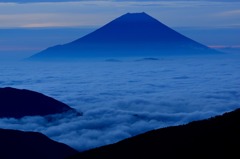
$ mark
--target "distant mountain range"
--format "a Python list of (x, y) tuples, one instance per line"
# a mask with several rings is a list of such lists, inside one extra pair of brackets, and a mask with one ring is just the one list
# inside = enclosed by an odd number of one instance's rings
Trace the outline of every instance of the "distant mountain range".
[(177, 126), (169, 127), (151, 131), (119, 142), (115, 144), (105, 146), (87, 151), (79, 153), (78, 155), (68, 158), (71, 159), (174, 159), (178, 158), (191, 159), (202, 159), (219, 158), (232, 159), (240, 157), (239, 153), (240, 133), (240, 109), (225, 114), (221, 116), (217, 116), (209, 119), (198, 121), (192, 122), (186, 125)]
[(44, 95), (40, 93), (28, 90), (24, 90), (8, 87), (4, 88), (0, 88), (0, 118), (8, 117), (16, 118), (20, 118), (26, 116), (33, 116), (37, 115), (42, 116), (67, 112), (78, 113), (75, 110), (67, 105), (52, 98)]
[(25, 132), (21, 131), (4, 129), (0, 129), (0, 158), (3, 159), (63, 159), (77, 153), (77, 151), (64, 144), (56, 142), (52, 140), (51, 140), (44, 135), (36, 132)]
[(166, 55), (194, 55), (211, 54), (220, 53), (217, 51), (209, 48), (193, 40), (184, 36), (168, 27), (152, 17), (145, 13), (128, 13), (123, 15), (107, 24), (93, 32), (87, 35), (72, 42), (63, 45), (59, 45), (48, 48), (34, 55), (29, 58), (31, 60), (60, 60), (90, 58), (99, 58), (134, 57), (156, 57)]

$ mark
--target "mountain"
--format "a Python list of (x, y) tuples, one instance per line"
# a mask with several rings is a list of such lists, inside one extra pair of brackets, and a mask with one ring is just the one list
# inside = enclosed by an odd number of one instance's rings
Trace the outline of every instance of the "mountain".
[(231, 159), (240, 157), (238, 144), (240, 143), (240, 109), (218, 116), (209, 119), (198, 121), (192, 122), (185, 125), (169, 127), (151, 131), (119, 142), (115, 144), (110, 145), (79, 153), (79, 154), (70, 158), (71, 159), (123, 159), (127, 158), (132, 159), (174, 159), (179, 158), (192, 159), (196, 159), (223, 158), (227, 158)]
[(207, 47), (184, 36), (173, 30), (152, 17), (145, 13), (127, 13), (112, 21), (104, 26), (89, 34), (81, 38), (69, 43), (48, 48), (39, 53), (32, 56), (28, 59), (35, 60), (50, 60), (67, 59), (90, 58), (100, 57), (104, 58), (127, 57), (154, 57), (166, 55), (178, 55), (201, 54), (207, 54), (218, 53), (218, 52)]
[(0, 158), (3, 159), (18, 159), (16, 158), (23, 159), (63, 159), (77, 153), (77, 151), (64, 144), (56, 142), (52, 140), (51, 140), (44, 135), (40, 133), (34, 132), (25, 132), (21, 131), (4, 129), (0, 129)]
[(19, 118), (26, 116), (33, 116), (35, 115), (44, 116), (52, 114), (56, 114), (60, 113), (69, 112), (77, 113), (76, 111), (67, 105), (52, 98), (44, 95), (40, 93), (28, 90), (22, 90), (14, 88), (8, 87), (4, 88), (0, 88), (0, 118), (8, 117)]

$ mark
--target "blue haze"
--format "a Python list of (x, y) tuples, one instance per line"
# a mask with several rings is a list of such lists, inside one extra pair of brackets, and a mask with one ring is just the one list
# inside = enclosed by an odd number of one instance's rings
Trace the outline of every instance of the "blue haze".
[[(154, 129), (172, 125), (177, 125), (223, 113), (240, 107), (240, 72), (240, 55), (232, 56), (206, 57), (187, 57), (179, 58), (169, 57), (154, 61), (126, 59), (118, 62), (90, 62), (82, 61), (78, 63), (27, 63), (23, 62), (15, 63), (6, 63), (2, 61), (24, 58), (55, 44), (62, 44), (74, 40), (91, 31), (78, 34), (80, 30), (65, 28), (56, 29), (56, 28), (40, 30), (36, 29), (15, 29), (11, 27), (29, 27), (33, 24), (37, 27), (45, 26), (54, 27), (62, 26), (63, 21), (65, 25), (67, 21), (73, 27), (81, 25), (85, 18), (70, 18), (73, 14), (77, 17), (84, 15), (95, 22), (91, 25), (101, 25), (122, 12), (131, 11), (148, 11), (154, 13), (173, 26), (200, 26), (205, 27), (206, 24), (212, 28), (205, 30), (203, 28), (190, 30), (180, 28), (175, 30), (206, 45), (239, 45), (239, 10), (238, 3), (232, 6), (231, 2), (239, 2), (239, 0), (215, 0), (213, 1), (230, 2), (221, 4), (215, 3), (209, 4), (210, 0), (202, 1), (192, 7), (187, 3), (174, 3), (181, 0), (172, 0), (171, 5), (167, 4), (136, 4), (121, 6), (96, 4), (92, 5), (82, 5), (70, 4), (65, 8), (66, 3), (59, 3), (61, 6), (46, 3), (42, 6), (34, 5), (25, 6), (17, 4), (2, 5), (1, 9), (3, 21), (1, 27), (0, 34), (0, 87), (12, 87), (28, 89), (40, 92), (60, 100), (82, 112), (83, 117), (63, 116), (55, 116), (56, 120), (49, 123), (45, 117), (26, 117), (22, 119), (0, 119), (0, 128), (7, 128), (32, 131), (40, 131), (53, 139), (67, 144), (81, 151), (91, 148), (111, 143)], [(69, 0), (43, 0), (51, 2), (60, 2)], [(39, 2), (39, 0), (25, 0), (20, 2)], [(1, 2), (19, 2), (19, 0), (6, 0)], [(63, 11), (72, 14), (64, 16)], [(114, 16), (107, 19), (103, 18), (108, 15)], [(215, 28), (234, 26), (235, 28)], [(50, 25), (44, 25), (49, 22), (56, 22)]]
[(92, 27), (81, 27), (77, 28), (24, 28), (16, 28), (0, 29), (0, 61), (14, 61), (12, 60), (18, 61), (30, 56), (50, 46), (58, 44), (63, 44), (78, 38), (85, 35), (90, 32), (94, 30), (94, 28)]
[(0, 128), (7, 128), (41, 132), (53, 139), (67, 144), (81, 151), (91, 148), (115, 142), (150, 130), (168, 126), (182, 124), (209, 117), (239, 108), (240, 92), (240, 75), (239, 71), (240, 67), (240, 56), (223, 55), (221, 56), (211, 56), (167, 57), (156, 60), (145, 60), (127, 59), (118, 62), (96, 61), (84, 61), (68, 63), (60, 63), (56, 62), (50, 63), (34, 63), (30, 62), (8, 63), (2, 62), (0, 68), (0, 86), (5, 87), (9, 86), (19, 88), (34, 90), (55, 98), (84, 113), (82, 117), (62, 116), (61, 115), (54, 117), (58, 120), (49, 123), (44, 117), (26, 117), (20, 120), (14, 119), (0, 119)]

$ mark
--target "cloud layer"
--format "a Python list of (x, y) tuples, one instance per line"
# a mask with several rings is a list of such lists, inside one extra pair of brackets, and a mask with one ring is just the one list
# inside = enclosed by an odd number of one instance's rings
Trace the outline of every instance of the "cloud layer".
[(37, 117), (26, 117), (20, 120), (12, 119), (0, 119), (0, 128), (7, 128), (42, 132), (51, 138), (58, 141), (63, 142), (81, 151), (95, 147), (116, 142), (123, 139), (154, 129), (168, 126), (181, 124), (205, 118), (226, 112), (240, 107), (239, 103), (240, 97), (239, 80), (240, 76), (239, 71), (240, 67), (239, 56), (221, 56), (217, 57), (175, 57), (162, 58), (158, 61), (141, 61), (127, 60), (120, 62), (89, 62), (85, 61), (73, 63), (24, 63), (14, 64), (2, 63), (0, 69), (1, 73), (0, 86), (4, 87), (8, 86), (29, 89), (43, 93), (64, 102), (82, 112), (83, 116), (77, 117), (70, 114), (61, 115), (53, 117), (50, 122), (49, 118)]

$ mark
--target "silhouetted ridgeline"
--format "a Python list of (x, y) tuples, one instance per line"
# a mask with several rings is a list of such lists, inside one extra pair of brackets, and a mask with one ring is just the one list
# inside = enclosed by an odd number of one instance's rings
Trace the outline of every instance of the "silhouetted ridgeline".
[(50, 47), (43, 51), (30, 57), (29, 60), (66, 60), (70, 59), (73, 60), (85, 58), (102, 58), (137, 57), (155, 57), (169, 55), (196, 55), (215, 54), (220, 52), (209, 48), (191, 39), (184, 36), (158, 21), (145, 13), (127, 13), (114, 20), (93, 32), (85, 36), (67, 44)]
[(35, 115), (44, 116), (52, 114), (64, 113), (69, 111), (76, 112), (76, 111), (67, 105), (52, 98), (44, 95), (40, 93), (28, 90), (23, 90), (7, 87), (5, 88), (0, 88), (0, 118), (7, 117), (20, 118), (26, 116), (33, 116)]
[(0, 158), (3, 159), (63, 159), (69, 156), (73, 155), (77, 153), (77, 151), (64, 144), (56, 142), (52, 140), (51, 140), (44, 135), (39, 133), (33, 132), (26, 132), (14, 130), (0, 129)]
[(178, 158), (191, 159), (198, 159), (220, 158), (231, 159), (240, 157), (239, 151), (240, 135), (240, 109), (235, 110), (235, 111), (219, 116), (205, 120), (198, 121), (190, 123), (186, 125), (164, 128), (148, 132), (119, 142), (115, 144), (110, 145), (83, 152), (69, 159), (174, 159)]

